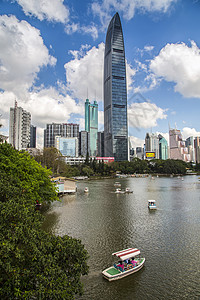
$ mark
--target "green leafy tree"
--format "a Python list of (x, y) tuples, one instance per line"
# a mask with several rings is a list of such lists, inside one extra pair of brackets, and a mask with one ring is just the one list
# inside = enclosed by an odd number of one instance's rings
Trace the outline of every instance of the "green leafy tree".
[(73, 299), (75, 294), (84, 292), (80, 279), (80, 275), (88, 273), (87, 258), (87, 252), (79, 240), (66, 236), (61, 237), (45, 232), (42, 228), (44, 218), (40, 212), (35, 211), (35, 203), (37, 199), (41, 202), (50, 202), (57, 199), (55, 188), (52, 184), (49, 177), (50, 171), (44, 168), (26, 153), (19, 152), (7, 144), (1, 144), (0, 147), (0, 299)]
[(93, 169), (88, 166), (84, 166), (86, 167), (83, 167), (82, 171), (83, 175), (88, 176), (88, 177), (94, 174), (94, 173)]

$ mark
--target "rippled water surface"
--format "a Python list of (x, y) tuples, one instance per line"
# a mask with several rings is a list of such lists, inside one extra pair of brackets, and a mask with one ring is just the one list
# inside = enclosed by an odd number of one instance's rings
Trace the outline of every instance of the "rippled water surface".
[[(160, 177), (153, 180), (149, 178), (138, 178), (108, 179), (93, 181), (77, 182), (78, 191), (76, 195), (63, 196), (61, 203), (54, 203), (47, 217), (46, 225), (54, 232), (59, 235), (67, 234), (73, 237), (81, 239), (90, 256), (88, 263), (90, 267), (89, 275), (82, 278), (84, 285), (84, 295), (76, 299), (91, 300), (146, 299), (200, 299), (200, 183), (197, 176), (185, 176), (183, 180), (176, 178), (168, 178)], [(139, 272), (114, 282), (109, 282), (101, 276), (101, 271), (113, 263), (111, 253), (130, 247), (136, 247), (140, 249), (142, 254), (146, 259), (145, 265)], [(119, 181), (124, 189), (129, 186), (134, 194), (115, 194), (114, 181)], [(155, 199), (157, 204), (157, 211), (148, 211), (147, 204), (147, 199)], [(86, 185), (89, 189), (89, 194), (83, 192)]]

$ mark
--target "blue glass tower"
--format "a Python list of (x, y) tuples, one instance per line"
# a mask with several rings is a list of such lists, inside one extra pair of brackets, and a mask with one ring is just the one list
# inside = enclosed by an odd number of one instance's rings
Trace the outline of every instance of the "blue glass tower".
[(90, 132), (90, 151), (89, 151), (91, 156), (96, 156), (97, 154), (97, 143), (98, 125), (98, 105), (96, 101), (95, 100), (93, 105), (89, 101), (89, 99), (86, 99), (85, 106), (85, 131)]
[(118, 13), (116, 13), (110, 22), (107, 32), (106, 39), (104, 59), (104, 156), (114, 156), (115, 161), (123, 161), (128, 159), (128, 137), (127, 114), (127, 98), (126, 75), (126, 70), (125, 55), (123, 33), (120, 18)]

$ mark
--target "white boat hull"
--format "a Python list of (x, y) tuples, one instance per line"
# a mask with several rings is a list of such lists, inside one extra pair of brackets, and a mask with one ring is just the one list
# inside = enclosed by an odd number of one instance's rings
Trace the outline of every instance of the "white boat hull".
[(157, 208), (155, 205), (153, 206), (149, 206), (147, 207), (151, 210), (156, 210)]
[[(140, 263), (136, 266), (132, 268), (125, 271), (121, 271), (113, 266), (106, 269), (102, 272), (103, 277), (109, 281), (112, 281), (120, 279), (132, 274), (138, 271), (143, 267), (145, 260), (145, 258), (141, 258)], [(111, 271), (113, 270), (114, 271), (113, 273), (117, 273), (115, 274), (111, 274), (112, 272)]]

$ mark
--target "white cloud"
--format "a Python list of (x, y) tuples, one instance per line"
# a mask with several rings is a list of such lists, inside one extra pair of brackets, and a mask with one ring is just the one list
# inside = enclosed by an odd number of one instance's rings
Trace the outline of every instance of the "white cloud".
[(200, 136), (200, 132), (196, 131), (196, 129), (194, 128), (185, 127), (182, 129), (182, 133), (183, 139), (186, 139), (191, 136), (195, 137)]
[(96, 15), (98, 15), (104, 28), (106, 28), (112, 14), (117, 11), (127, 20), (129, 20), (133, 18), (136, 11), (149, 12), (157, 12), (166, 13), (172, 5), (172, 4), (177, 2), (177, 0), (150, 0), (152, 1), (146, 0), (104, 0), (99, 3), (100, 2), (93, 2), (91, 8), (92, 8), (92, 12)]
[[(60, 123), (68, 122), (72, 115), (73, 114), (80, 115), (84, 114), (84, 104), (78, 104), (68, 95), (60, 94), (55, 88), (51, 87), (47, 89), (38, 89), (28, 93), (28, 97), (24, 102), (21, 97), (21, 99), (17, 99), (19, 108), (20, 107), (31, 113), (32, 120), (32, 124), (37, 127), (37, 143), (39, 148), (43, 147), (43, 141), (44, 129), (47, 123), (57, 122)], [(0, 92), (0, 98), (1, 108), (0, 112), (3, 118), (9, 118), (9, 113), (10, 107), (14, 107), (14, 102), (16, 97), (13, 93), (9, 92)], [(8, 127), (7, 130), (8, 133)]]
[[(81, 46), (80, 50), (70, 51), (74, 58), (69, 62), (65, 64), (67, 84), (68, 89), (72, 92), (74, 97), (84, 100), (88, 95), (89, 99), (95, 99), (95, 97), (97, 101), (103, 101), (103, 75), (104, 53), (105, 46), (103, 42), (96, 47), (92, 47), (90, 50), (88, 45), (84, 46)], [(132, 87), (132, 78), (135, 74), (135, 70), (126, 62), (127, 82), (127, 88), (129, 91)]]
[(0, 38), (1, 42), (0, 61), (0, 88), (3, 90), (11, 91), (20, 96), (25, 97), (26, 92), (33, 84), (37, 77), (37, 74), (43, 66), (51, 65), (55, 65), (56, 59), (52, 56), (50, 56), (48, 50), (44, 44), (39, 30), (33, 27), (27, 21), (20, 21), (14, 16), (9, 16), (4, 15), (0, 17)]
[(69, 120), (72, 113), (77, 114), (83, 114), (83, 107), (79, 106), (69, 95), (64, 96), (60, 94), (55, 88), (51, 87), (50, 88), (30, 93), (30, 97), (28, 102), (22, 104), (24, 109), (25, 109), (31, 113), (34, 124), (35, 123), (42, 127), (47, 123), (56, 122), (61, 123), (66, 122)]
[(157, 77), (161, 77), (167, 81), (175, 83), (175, 91), (181, 93), (185, 97), (195, 97), (199, 98), (200, 96), (200, 50), (194, 41), (191, 41), (191, 45), (190, 47), (183, 43), (172, 44), (168, 44), (160, 51), (159, 55), (152, 60), (150, 64), (150, 68), (154, 73)]
[(102, 88), (103, 90), (103, 66), (104, 48), (104, 44), (102, 43), (97, 46), (92, 48), (85, 53), (82, 47), (79, 52), (76, 51), (73, 59), (69, 62), (65, 64), (67, 84), (68, 89), (71, 91), (76, 98), (84, 100), (88, 95), (89, 99), (95, 99), (95, 97), (97, 101), (102, 101), (103, 93)]
[(104, 111), (100, 111), (99, 109), (98, 114), (98, 131), (103, 131), (104, 129)]
[(130, 136), (131, 146), (132, 148), (141, 147), (143, 148), (144, 147), (144, 143), (146, 143), (143, 141), (145, 140), (134, 136)]
[(69, 11), (67, 7), (63, 4), (65, 0), (16, 0), (23, 10), (26, 15), (31, 16), (37, 17), (38, 19), (42, 21), (42, 20), (46, 19), (49, 21), (54, 21), (58, 22), (65, 23), (69, 20)]
[(128, 92), (133, 89), (133, 85), (132, 87), (133, 82), (133, 78), (136, 73), (136, 70), (132, 68), (132, 67), (126, 60), (126, 71), (127, 87), (127, 92)]
[(166, 119), (167, 115), (166, 114), (166, 110), (163, 109), (157, 106), (153, 103), (147, 102), (142, 102), (138, 103), (133, 103), (128, 107), (128, 111), (129, 127), (136, 128), (149, 128), (157, 126), (157, 120), (160, 119)]
[(94, 24), (86, 26), (82, 25), (82, 26), (78, 23), (73, 23), (71, 24), (67, 24), (65, 27), (65, 32), (70, 35), (76, 32), (84, 34), (90, 34), (94, 40), (98, 38), (98, 31), (95, 25)]
[(144, 49), (144, 51), (149, 52), (153, 50), (154, 48), (154, 46), (145, 46)]

